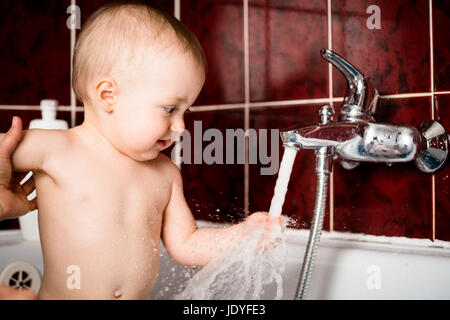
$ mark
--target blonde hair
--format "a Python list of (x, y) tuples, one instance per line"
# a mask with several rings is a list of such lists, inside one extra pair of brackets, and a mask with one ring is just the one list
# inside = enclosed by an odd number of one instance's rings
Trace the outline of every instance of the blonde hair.
[(161, 41), (157, 44), (155, 39), (169, 41), (161, 36), (171, 34), (176, 36), (178, 47), (183, 51), (188, 51), (207, 73), (207, 62), (202, 48), (198, 40), (193, 33), (176, 18), (168, 14), (153, 8), (144, 3), (127, 1), (108, 4), (102, 7), (92, 14), (83, 26), (75, 47), (73, 59), (72, 86), (77, 97), (83, 103), (89, 100), (87, 86), (95, 77), (111, 75), (115, 71), (114, 67), (122, 60), (129, 62), (139, 60), (139, 52), (154, 45), (161, 45)]

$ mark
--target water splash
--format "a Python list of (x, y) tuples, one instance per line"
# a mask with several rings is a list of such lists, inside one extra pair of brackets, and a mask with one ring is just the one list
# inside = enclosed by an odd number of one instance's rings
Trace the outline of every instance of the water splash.
[[(242, 239), (236, 243), (227, 251), (221, 255), (212, 259), (209, 264), (197, 273), (188, 281), (185, 290), (175, 295), (175, 299), (181, 299), (185, 300), (198, 299), (207, 300), (240, 299), (254, 300), (262, 298), (266, 289), (275, 286), (275, 290), (267, 290), (269, 292), (275, 292), (275, 296), (271, 297), (264, 296), (265, 299), (281, 299), (283, 295), (283, 283), (282, 274), (285, 269), (286, 247), (286, 235), (284, 231), (289, 221), (286, 217), (281, 228), (267, 232), (262, 224), (249, 233)], [(289, 180), (297, 150), (290, 148), (285, 149), (269, 212), (269, 218), (275, 218), (281, 215), (282, 209)]]
[(275, 292), (274, 297), (263, 297), (267, 299), (281, 299), (283, 295), (282, 273), (285, 269), (286, 246), (285, 233), (280, 229), (272, 233), (268, 236), (263, 225), (261, 225), (232, 246), (228, 251), (221, 255), (212, 259), (210, 263), (189, 279), (185, 289), (174, 297), (175, 299), (192, 300), (227, 300), (231, 299), (242, 300), (260, 300), (265, 292)]

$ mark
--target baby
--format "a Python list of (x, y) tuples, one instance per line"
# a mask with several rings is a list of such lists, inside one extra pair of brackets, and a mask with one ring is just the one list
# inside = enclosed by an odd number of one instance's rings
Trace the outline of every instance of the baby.
[[(92, 15), (82, 28), (74, 53), (73, 86), (78, 98), (83, 102), (85, 113), (84, 123), (69, 130), (27, 130), (12, 159), (14, 171), (22, 172), (33, 171), (38, 198), (39, 224), (44, 263), (43, 281), (39, 294), (39, 299), (148, 299), (158, 275), (160, 238), (173, 260), (185, 265), (202, 266), (226, 249), (255, 225), (278, 226), (279, 220), (269, 221), (266, 215), (260, 212), (252, 214), (244, 222), (225, 228), (198, 228), (184, 197), (181, 176), (177, 167), (161, 151), (172, 145), (174, 136), (184, 130), (183, 115), (195, 100), (205, 81), (206, 64), (203, 51), (197, 39), (183, 24), (173, 17), (141, 4), (109, 4)], [(73, 283), (73, 276), (79, 276), (78, 286)]]

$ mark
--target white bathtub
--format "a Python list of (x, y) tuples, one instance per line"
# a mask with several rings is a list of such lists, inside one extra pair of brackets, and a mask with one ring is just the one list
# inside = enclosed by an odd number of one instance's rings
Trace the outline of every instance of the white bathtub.
[[(450, 299), (450, 242), (411, 239), (379, 237), (332, 232), (323, 232), (321, 239), (308, 293), (308, 299)], [(23, 241), (19, 231), (1, 231), (0, 236), (0, 270), (11, 262), (19, 260), (29, 262), (42, 272), (43, 268), (39, 242)], [(292, 299), (294, 296), (308, 236), (308, 230), (294, 230), (288, 229), (286, 269), (283, 275), (283, 299)], [(151, 297), (155, 299), (171, 299), (175, 293), (196, 270), (178, 265), (168, 257), (163, 247), (161, 251), (160, 275)], [(261, 298), (270, 299), (276, 295), (269, 290)]]

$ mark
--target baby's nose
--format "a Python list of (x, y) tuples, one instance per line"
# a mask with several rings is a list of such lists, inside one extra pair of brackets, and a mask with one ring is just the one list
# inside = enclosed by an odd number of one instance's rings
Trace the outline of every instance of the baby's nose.
[[(185, 128), (185, 125), (183, 119), (179, 119), (175, 121), (174, 121), (171, 126), (170, 129), (172, 133), (173, 138), (179, 137), (181, 135)], [(172, 140), (177, 140), (175, 139), (174, 139)]]
[(173, 131), (183, 131), (185, 128), (184, 120), (181, 118), (175, 120), (174, 121), (171, 125), (171, 128), (169, 128)]

